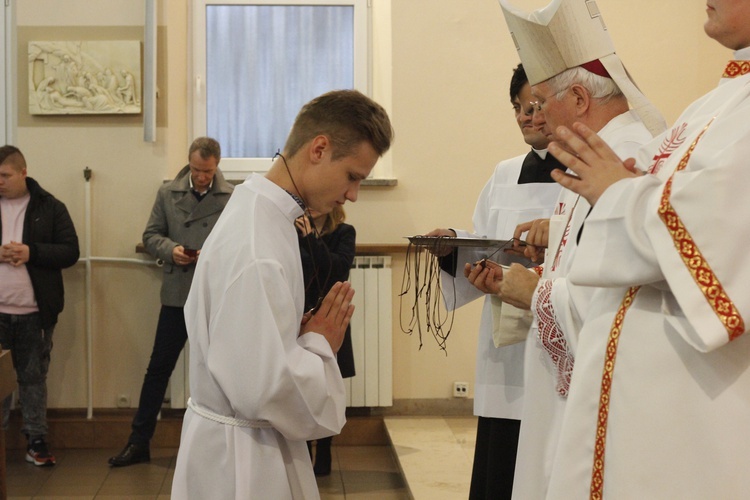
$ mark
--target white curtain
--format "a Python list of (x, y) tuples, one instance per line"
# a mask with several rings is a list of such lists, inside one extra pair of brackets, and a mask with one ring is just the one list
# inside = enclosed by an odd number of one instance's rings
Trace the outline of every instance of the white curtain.
[(316, 96), (332, 89), (354, 88), (353, 6), (271, 6), (249, 5), (209, 5), (206, 12), (206, 55), (207, 135), (216, 138), (222, 146), (222, 156), (228, 158), (270, 157), (282, 147), (296, 114), (304, 103)]

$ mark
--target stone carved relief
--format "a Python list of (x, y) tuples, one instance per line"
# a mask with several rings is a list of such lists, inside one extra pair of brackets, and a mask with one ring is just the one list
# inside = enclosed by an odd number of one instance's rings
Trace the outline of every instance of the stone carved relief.
[(35, 115), (83, 114), (137, 114), (141, 112), (141, 86), (140, 41), (31, 41), (28, 46), (29, 84), (29, 113)]

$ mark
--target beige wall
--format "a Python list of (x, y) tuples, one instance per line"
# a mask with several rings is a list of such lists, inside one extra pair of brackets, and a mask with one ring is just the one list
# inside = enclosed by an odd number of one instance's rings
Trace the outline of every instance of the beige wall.
[[(349, 219), (357, 228), (360, 243), (405, 243), (404, 237), (439, 227), (470, 227), (475, 199), (497, 161), (526, 151), (512, 117), (507, 95), (509, 76), (518, 60), (496, 0), (391, 0), (392, 66), (377, 73), (376, 80), (390, 74), (392, 117), (397, 135), (391, 158), (397, 187), (362, 189), (358, 203), (348, 207)], [(187, 102), (187, 0), (159, 1), (159, 117), (156, 143), (143, 143), (140, 119), (121, 117), (30, 117), (26, 111), (25, 42), (31, 39), (54, 40), (76, 37), (142, 39), (143, 3), (130, 0), (97, 0), (95, 9), (85, 0), (44, 0), (17, 0), (19, 76), (19, 124), (15, 142), (26, 154), (32, 175), (68, 205), (83, 244), (85, 184), (81, 170), (92, 167), (92, 256), (133, 257), (160, 181), (173, 175), (184, 163), (188, 143)], [(632, 75), (671, 123), (688, 103), (713, 87), (730, 52), (709, 41), (701, 30), (705, 15), (703, 3), (680, 0), (598, 0), (619, 53)], [(135, 404), (151, 347), (158, 309), (159, 270), (132, 264), (94, 263), (93, 268), (94, 408), (115, 407), (117, 394), (127, 394)], [(453, 380), (473, 382), (479, 305), (474, 304), (457, 313), (446, 356), (428, 336), (421, 351), (416, 336), (404, 336), (397, 324), (403, 257), (396, 257), (394, 272), (394, 399), (450, 398)], [(67, 304), (57, 329), (49, 384), (51, 408), (86, 407), (85, 267), (80, 264), (66, 271)], [(539, 6), (541, 0), (515, 0), (519, 6)]]

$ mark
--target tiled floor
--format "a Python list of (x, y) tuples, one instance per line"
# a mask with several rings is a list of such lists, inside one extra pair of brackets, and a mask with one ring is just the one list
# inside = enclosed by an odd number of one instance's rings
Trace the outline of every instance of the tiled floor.
[[(92, 499), (169, 499), (177, 449), (152, 449), (151, 463), (122, 468), (109, 468), (106, 459), (120, 450), (112, 449), (76, 449), (54, 450), (57, 460), (57, 466), (39, 468), (25, 462), (21, 450), (10, 450), (7, 459), (8, 500), (33, 499), (77, 500)], [(318, 479), (322, 500), (407, 500), (409, 495), (389, 446), (337, 446), (332, 447), (333, 469), (331, 476)]]
[[(385, 424), (393, 446), (336, 446), (336, 440), (332, 449), (333, 468), (331, 476), (317, 479), (322, 500), (461, 500), (467, 498), (475, 440), (476, 422), (475, 417), (385, 417)], [(124, 468), (109, 468), (106, 460), (120, 449), (54, 449), (58, 465), (47, 468), (39, 468), (25, 462), (23, 450), (9, 450), (7, 460), (8, 500), (33, 499), (77, 500), (106, 499), (169, 499), (177, 450), (173, 448), (153, 448), (151, 462)]]
[(468, 498), (474, 450), (476, 439), (476, 417), (385, 417), (384, 422), (401, 470), (412, 497), (417, 500), (455, 500)]

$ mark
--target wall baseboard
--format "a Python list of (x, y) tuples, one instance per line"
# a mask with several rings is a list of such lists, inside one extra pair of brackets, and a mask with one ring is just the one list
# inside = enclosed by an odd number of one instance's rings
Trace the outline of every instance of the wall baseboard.
[[(48, 421), (49, 431), (47, 439), (52, 449), (85, 448), (106, 448), (119, 449), (126, 444), (131, 431), (130, 426), (136, 410), (95, 410), (93, 419), (87, 419), (85, 410), (66, 410), (48, 410)], [(388, 445), (388, 440), (382, 417), (365, 415), (361, 414), (347, 417), (347, 422), (341, 434), (334, 438), (335, 444), (344, 446), (351, 445)], [(158, 423), (151, 446), (155, 448), (164, 447), (179, 447), (183, 410), (164, 410)], [(20, 415), (15, 410), (11, 416), (9, 428), (5, 435), (6, 449), (24, 449), (27, 445), (25, 436), (20, 431), (22, 422)]]
[[(94, 409), (92, 419), (86, 418), (86, 409), (48, 409), (49, 432), (47, 439), (52, 449), (81, 448), (121, 448), (126, 444), (131, 431), (130, 426), (136, 409)], [(335, 445), (345, 446), (389, 445), (389, 440), (383, 422), (384, 416), (427, 416), (472, 416), (473, 399), (408, 399), (394, 400), (393, 407), (363, 408), (347, 408), (347, 423), (341, 433), (334, 438)], [(151, 444), (153, 448), (166, 447), (178, 447), (184, 410), (163, 409)], [(5, 435), (6, 449), (24, 449), (27, 441), (20, 431), (22, 423), (20, 410), (12, 410), (9, 428)]]

